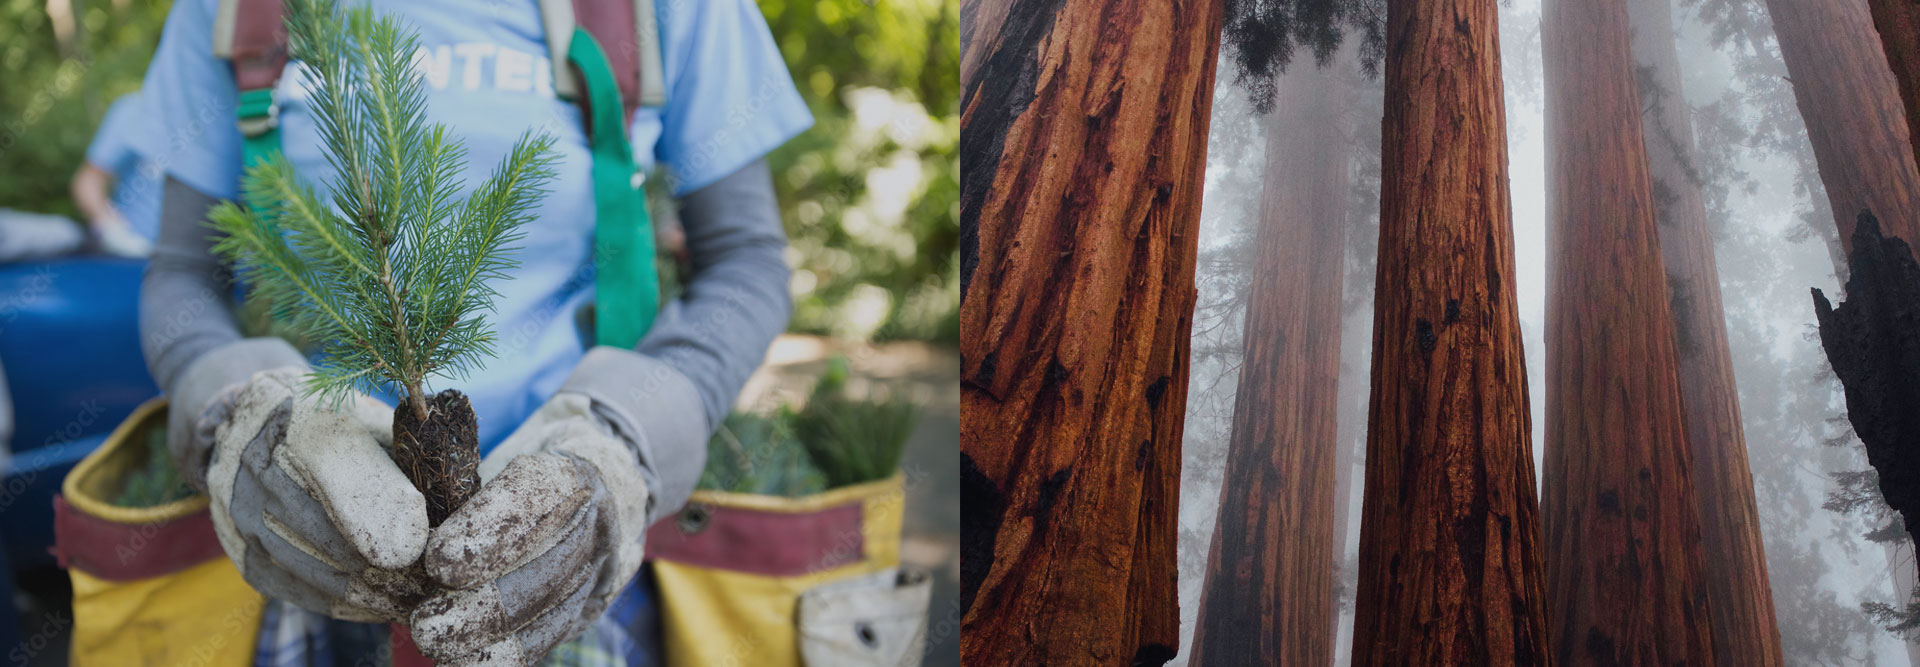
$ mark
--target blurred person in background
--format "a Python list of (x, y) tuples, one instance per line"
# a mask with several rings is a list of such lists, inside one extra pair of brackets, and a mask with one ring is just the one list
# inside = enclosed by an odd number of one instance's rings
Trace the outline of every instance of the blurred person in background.
[(69, 192), (84, 224), (77, 224), (66, 216), (0, 209), (0, 262), (29, 261), (69, 255), (92, 249), (113, 256), (136, 258), (147, 256), (157, 235), (162, 167), (149, 157), (152, 153), (143, 143), (160, 135), (143, 109), (141, 95), (136, 91), (119, 97), (109, 108), (69, 185)]
[(96, 244), (104, 252), (121, 257), (145, 257), (158, 233), (162, 166), (141, 146), (159, 135), (143, 105), (142, 94), (135, 92), (121, 96), (109, 108), (87, 151), (86, 156), (70, 183), (72, 197)]

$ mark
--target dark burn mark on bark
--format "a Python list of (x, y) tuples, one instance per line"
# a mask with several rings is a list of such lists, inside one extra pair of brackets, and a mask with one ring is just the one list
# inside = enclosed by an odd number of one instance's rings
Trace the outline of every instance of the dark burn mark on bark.
[(1444, 323), (1450, 325), (1458, 322), (1460, 318), (1461, 306), (1459, 299), (1455, 298), (1450, 298), (1447, 302), (1445, 312)]
[(976, 373), (971, 377), (965, 379), (970, 383), (975, 385), (984, 390), (990, 390), (994, 381), (996, 371), (998, 348), (988, 353), (982, 361)]
[(1159, 643), (1151, 643), (1139, 647), (1131, 663), (1132, 667), (1158, 667), (1168, 662), (1176, 655), (1176, 651), (1172, 647)]
[(1069, 373), (1067, 368), (1059, 362), (1057, 357), (1049, 358), (1044, 381), (1048, 384), (1058, 386), (1067, 383)]
[[(1469, 494), (1469, 502), (1465, 512), (1454, 522), (1453, 531), (1457, 558), (1465, 580), (1465, 591), (1468, 599), (1482, 599), (1486, 572), (1488, 519), (1491, 512), (1487, 491), (1488, 487), (1487, 468), (1483, 456), (1476, 456), (1476, 464), (1471, 467), (1473, 493)], [(1467, 635), (1460, 645), (1463, 649), (1470, 648), (1477, 652), (1486, 651), (1482, 642), (1472, 640), (1480, 631), (1471, 624), (1463, 624), (1456, 630)], [(1485, 664), (1484, 659), (1477, 655), (1469, 657), (1460, 664)]]
[(963, 613), (972, 608), (975, 596), (994, 559), (995, 545), (1006, 505), (1004, 494), (977, 466), (970, 457), (962, 451), (961, 498), (962, 513), (961, 528), (961, 576)]
[(1055, 503), (1067, 482), (1071, 478), (1072, 468), (1068, 467), (1059, 470), (1049, 477), (1041, 486), (1039, 490), (1040, 496), (1036, 499), (1034, 517), (1041, 521), (1047, 520)]
[(1877, 474), (1879, 488), (1888, 505), (1901, 514), (1906, 525), (1914, 526), (1920, 510), (1920, 458), (1911, 454), (1912, 444), (1920, 439), (1920, 310), (1911, 305), (1920, 301), (1920, 267), (1906, 242), (1896, 236), (1883, 236), (1876, 218), (1863, 210), (1854, 228), (1844, 302), (1835, 308), (1818, 288), (1812, 290), (1822, 347), (1843, 388), (1848, 419), (1865, 448), (1869, 463)]
[(1501, 276), (1498, 261), (1498, 253), (1491, 250), (1502, 246), (1496, 245), (1492, 232), (1488, 232), (1483, 235), (1483, 243), (1482, 248), (1487, 251), (1481, 253), (1483, 260), (1483, 267), (1486, 277), (1488, 286), (1487, 293), (1492, 298), (1498, 298), (1498, 295), (1504, 294), (1501, 290)]
[(980, 211), (992, 189), (1002, 155), (1007, 132), (1035, 99), (1039, 65), (1038, 48), (1051, 32), (1054, 21), (1066, 0), (1034, 0), (1013, 4), (1002, 26), (1000, 37), (1002, 43), (980, 67), (975, 81), (967, 82), (960, 109), (976, 109), (974, 117), (968, 118), (961, 139), (961, 229), (960, 248), (962, 299), (966, 297), (979, 255), (978, 227)]
[(1137, 449), (1134, 464), (1135, 471), (1144, 471), (1150, 460), (1150, 456), (1152, 449), (1151, 445), (1152, 443), (1151, 439), (1143, 439)]
[(1158, 410), (1165, 392), (1168, 388), (1170, 381), (1169, 376), (1161, 376), (1145, 389), (1145, 396), (1151, 410)]
[(1619, 496), (1617, 490), (1613, 489), (1604, 489), (1597, 494), (1596, 503), (1598, 508), (1610, 514), (1618, 515), (1621, 514), (1621, 506)]
[(1437, 346), (1437, 338), (1432, 323), (1422, 317), (1416, 321), (1416, 341), (1420, 351), (1424, 355), (1430, 355)]
[(1616, 664), (1614, 653), (1616, 643), (1597, 626), (1590, 626), (1586, 639), (1585, 647), (1589, 655), (1601, 664)]

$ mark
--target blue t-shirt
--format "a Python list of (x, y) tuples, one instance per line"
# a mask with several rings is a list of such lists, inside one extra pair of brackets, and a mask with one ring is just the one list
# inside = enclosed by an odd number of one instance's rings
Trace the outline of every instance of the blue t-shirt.
[[(425, 78), (428, 121), (444, 124), (467, 148), (466, 193), (483, 181), (526, 129), (539, 128), (556, 137), (557, 177), (518, 245), (519, 268), (493, 285), (500, 293), (488, 318), (497, 336), (497, 355), (465, 379), (431, 383), (467, 392), (478, 416), (482, 451), (488, 451), (558, 389), (584, 351), (574, 314), (593, 297), (592, 243), (595, 215), (589, 146), (576, 103), (556, 98), (538, 4), (532, 0), (488, 3), (480, 10), (466, 2), (373, 0), (375, 11), (399, 17), (420, 35), (415, 62)], [(630, 127), (640, 167), (663, 166), (676, 196), (697, 190), (749, 164), (811, 125), (812, 119), (791, 80), (763, 17), (750, 0), (657, 2), (668, 103), (662, 109), (639, 109)], [(235, 124), (236, 87), (228, 63), (213, 57), (211, 27), (218, 0), (180, 0), (172, 10), (144, 88), (150, 110), (167, 133), (160, 157), (171, 176), (214, 197), (235, 198), (241, 175), (241, 137)], [(304, 70), (294, 63), (277, 86), (282, 150), (293, 166), (318, 188), (334, 175), (318, 139)]]
[(85, 159), (94, 166), (115, 175), (116, 181), (110, 200), (126, 219), (133, 231), (150, 241), (156, 240), (158, 231), (163, 167), (146, 157), (156, 136), (160, 134), (151, 116), (144, 110), (141, 93), (135, 92), (120, 97), (110, 106), (86, 152)]

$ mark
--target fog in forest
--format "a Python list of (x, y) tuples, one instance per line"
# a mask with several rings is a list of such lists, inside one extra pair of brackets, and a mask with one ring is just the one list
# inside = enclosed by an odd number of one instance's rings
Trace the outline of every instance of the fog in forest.
[[(1782, 58), (1763, 7), (1712, 0), (1675, 0), (1673, 14), (1684, 91), (1677, 95), (1691, 110), (1700, 178), (1707, 199), (1728, 335), (1781, 643), (1788, 665), (1909, 665), (1908, 647), (1862, 612), (1862, 602), (1897, 602), (1893, 572), (1912, 573), (1912, 556), (1868, 539), (1890, 519), (1871, 505), (1844, 513), (1827, 507), (1844, 474), (1869, 468), (1846, 420), (1841, 390), (1821, 350), (1808, 288), (1836, 294), (1833, 217)], [(1261, 215), (1263, 184), (1278, 179), (1313, 178), (1303, 170), (1325, 167), (1270, 155), (1267, 120), (1254, 114), (1245, 88), (1235, 83), (1228, 49), (1222, 49), (1207, 158), (1181, 486), (1179, 561), (1182, 650), (1174, 665), (1187, 663), (1220, 504), (1240, 371), (1250, 275), (1263, 268), (1252, 245)], [(1346, 479), (1334, 507), (1341, 545), (1333, 573), (1341, 616), (1336, 665), (1349, 663), (1368, 404), (1379, 209), (1381, 82), (1364, 77), (1349, 47), (1330, 60), (1331, 73), (1313, 73), (1313, 57), (1296, 55), (1286, 77), (1319, 76), (1347, 83), (1340, 121), (1308, 131), (1328, 141), (1350, 141), (1338, 393), (1338, 437)], [(1538, 0), (1515, 0), (1502, 6), (1500, 20), (1520, 319), (1524, 336), (1536, 482), (1544, 465), (1548, 184)], [(1275, 114), (1303, 102), (1280, 81)]]

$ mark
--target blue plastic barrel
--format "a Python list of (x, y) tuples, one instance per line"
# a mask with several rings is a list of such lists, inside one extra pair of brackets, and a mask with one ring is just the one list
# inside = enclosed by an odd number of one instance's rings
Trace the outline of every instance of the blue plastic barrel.
[(4, 367), (16, 422), (11, 445), (14, 457), (0, 488), (0, 531), (4, 531), (6, 555), (15, 569), (52, 564), (51, 500), (68, 470), (141, 403), (160, 393), (147, 372), (136, 329), (138, 293), (144, 261), (99, 257), (75, 257), (46, 262), (0, 265), (0, 365)]

